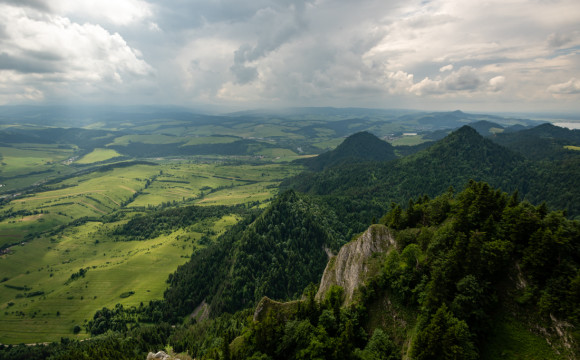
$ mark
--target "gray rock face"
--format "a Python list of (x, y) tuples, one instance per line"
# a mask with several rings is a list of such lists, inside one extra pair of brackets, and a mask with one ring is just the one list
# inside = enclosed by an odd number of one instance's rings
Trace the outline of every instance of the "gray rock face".
[(160, 351), (156, 353), (150, 352), (149, 353), (147, 357), (147, 360), (172, 360), (173, 358), (169, 355), (163, 351)]
[(380, 225), (372, 225), (368, 230), (355, 240), (343, 246), (340, 250), (337, 256), (331, 258), (326, 266), (316, 298), (319, 301), (323, 300), (326, 293), (332, 285), (336, 285), (341, 286), (344, 290), (344, 304), (347, 305), (352, 302), (354, 293), (358, 286), (363, 283), (364, 279), (378, 271), (378, 261), (372, 261), (377, 258), (375, 254), (386, 254), (389, 248), (394, 248), (395, 242), (393, 237), (386, 226)]

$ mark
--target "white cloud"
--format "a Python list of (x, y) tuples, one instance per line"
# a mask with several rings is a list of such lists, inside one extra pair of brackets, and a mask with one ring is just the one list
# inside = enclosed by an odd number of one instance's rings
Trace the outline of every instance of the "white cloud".
[(489, 87), (492, 92), (496, 92), (501, 91), (504, 87), (506, 82), (506, 78), (503, 76), (496, 76), (488, 81)]
[(568, 81), (564, 83), (555, 84), (548, 87), (548, 91), (551, 93), (556, 94), (580, 94), (580, 80), (576, 79), (577, 78), (573, 78)]
[(140, 0), (52, 0), (47, 0), (45, 4), (56, 14), (58, 14), (81, 19), (81, 20), (96, 23), (104, 22), (116, 25), (125, 26), (133, 24), (151, 18), (153, 14), (152, 6), (147, 1)]
[(387, 75), (388, 81), (388, 89), (390, 94), (404, 94), (408, 92), (413, 86), (413, 82), (414, 76), (413, 74), (408, 74), (402, 71), (398, 71), (396, 72), (392, 72)]
[(450, 71), (453, 70), (454, 66), (451, 64), (444, 66), (439, 69), (440, 72)]
[(427, 77), (410, 87), (409, 91), (417, 95), (444, 94), (451, 94), (459, 92), (471, 92), (482, 89), (484, 82), (476, 69), (468, 66), (464, 66), (458, 70), (451, 73), (444, 77), (438, 76), (433, 79)]
[(118, 33), (110, 33), (99, 25), (87, 23), (81, 25), (61, 16), (42, 13), (0, 4), (0, 22), (5, 24), (4, 35), (0, 40), (0, 67), (6, 74), (14, 74), (10, 78), (14, 87), (22, 91), (23, 84), (27, 84), (25, 88), (34, 90), (24, 92), (35, 94), (58, 94), (66, 96), (81, 95), (85, 90), (91, 93), (114, 90), (120, 84), (130, 82), (136, 79), (152, 75), (153, 70), (139, 55), (138, 51), (130, 47)]

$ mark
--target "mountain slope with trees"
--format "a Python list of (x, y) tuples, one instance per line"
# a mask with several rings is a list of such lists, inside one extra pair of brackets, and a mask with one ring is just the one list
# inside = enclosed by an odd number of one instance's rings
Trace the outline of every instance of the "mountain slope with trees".
[(335, 166), (343, 164), (370, 161), (388, 161), (397, 158), (394, 147), (388, 143), (367, 132), (359, 132), (348, 137), (335, 149), (311, 158), (297, 160), (302, 163), (312, 170), (319, 171)]
[[(380, 220), (395, 233), (396, 249), (385, 255), (380, 273), (360, 284), (357, 299), (351, 306), (340, 308), (343, 292), (341, 287), (332, 287), (321, 303), (313, 303), (311, 294), (299, 305), (271, 303), (268, 316), (264, 316), (245, 333), (243, 345), (235, 345), (236, 359), (260, 355), (264, 358), (289, 359), (307, 358), (344, 359), (471, 359), (505, 357), (571, 359), (578, 355), (580, 339), (574, 329), (579, 325), (580, 248), (574, 239), (580, 238), (580, 223), (568, 220), (559, 212), (548, 212), (544, 205), (536, 206), (520, 201), (516, 192), (510, 196), (483, 183), (472, 182), (458, 195), (448, 192), (432, 200), (420, 198), (404, 212), (397, 206)], [(508, 339), (499, 342), (494, 334), (507, 320), (523, 325), (512, 329)], [(530, 343), (522, 343), (511, 339), (518, 337), (534, 340)], [(515, 354), (501, 346), (519, 347)], [(293, 344), (291, 353), (281, 344)]]
[[(469, 180), (485, 181), (505, 191), (511, 192), (517, 189), (522, 197), (536, 203), (545, 200), (550, 207), (566, 209), (571, 216), (580, 216), (580, 188), (577, 184), (580, 167), (576, 166), (580, 158), (580, 153), (576, 152), (573, 157), (554, 163), (533, 161), (482, 136), (469, 126), (464, 126), (426, 149), (415, 154), (389, 162), (378, 162), (363, 164), (350, 164), (327, 169), (319, 173), (302, 174), (285, 182), (284, 187), (319, 196), (331, 204), (340, 217), (353, 218), (352, 222), (368, 222), (370, 217), (377, 216), (377, 212), (386, 212), (391, 201), (402, 203), (410, 198), (426, 195), (431, 197), (446, 191), (449, 186), (460, 188)], [(363, 214), (367, 218), (361, 217), (357, 218), (353, 213)], [(344, 212), (340, 209), (351, 209)]]
[(189, 314), (203, 302), (209, 304), (212, 316), (216, 316), (224, 312), (233, 312), (249, 307), (253, 307), (264, 295), (279, 300), (296, 299), (309, 283), (315, 283), (319, 281), (327, 261), (327, 251), (337, 251), (345, 241), (344, 234), (346, 230), (330, 209), (322, 207), (310, 199), (293, 191), (288, 191), (277, 198), (275, 202), (256, 218), (249, 217), (220, 238), (217, 243), (197, 252), (168, 279), (169, 287), (165, 293), (163, 302), (149, 309), (150, 320), (157, 321), (163, 319), (174, 321), (179, 317)]
[(565, 159), (578, 156), (578, 151), (567, 149), (566, 146), (580, 146), (580, 130), (572, 130), (546, 123), (529, 129), (516, 132), (498, 134), (492, 138), (493, 141), (512, 150), (521, 154), (527, 158), (533, 160), (542, 160), (551, 161)]

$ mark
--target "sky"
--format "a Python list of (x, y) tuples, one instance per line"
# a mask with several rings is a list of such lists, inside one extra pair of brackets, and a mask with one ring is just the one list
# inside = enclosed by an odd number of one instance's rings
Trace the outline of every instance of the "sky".
[(0, 0), (0, 105), (27, 104), (170, 105), (240, 109), (299, 106), (398, 108), (430, 110), (580, 112), (580, 0), (484, 0), (474, 1), (432, 0), (309, 0), (305, 1), (277, 0)]

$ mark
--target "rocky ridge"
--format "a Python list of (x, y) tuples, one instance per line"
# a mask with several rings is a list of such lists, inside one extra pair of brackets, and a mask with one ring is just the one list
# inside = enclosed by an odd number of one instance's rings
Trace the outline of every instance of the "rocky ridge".
[(395, 246), (395, 241), (391, 233), (387, 227), (383, 225), (373, 225), (355, 240), (343, 246), (340, 250), (338, 254), (330, 259), (324, 271), (321, 281), (320, 286), (315, 298), (319, 301), (323, 300), (326, 293), (333, 285), (341, 286), (344, 290), (344, 305), (350, 304), (353, 300), (356, 289), (370, 276), (374, 275), (379, 269), (380, 259), (383, 256), (377, 256), (374, 254), (380, 254), (384, 255)]

